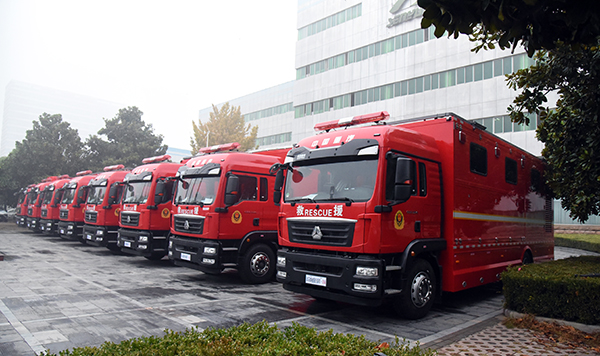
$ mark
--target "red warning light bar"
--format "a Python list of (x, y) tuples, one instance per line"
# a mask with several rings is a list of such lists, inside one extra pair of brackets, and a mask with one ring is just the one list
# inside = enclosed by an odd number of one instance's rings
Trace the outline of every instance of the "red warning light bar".
[(105, 172), (119, 170), (124, 168), (124, 165), (120, 164), (118, 165), (107, 166), (103, 169)]
[(332, 129), (337, 128), (351, 126), (373, 122), (377, 122), (389, 118), (389, 113), (385, 111), (370, 114), (355, 116), (351, 118), (347, 118), (319, 123), (314, 126), (315, 131), (328, 131)]
[(142, 163), (146, 164), (151, 163), (156, 163), (166, 161), (171, 159), (171, 156), (169, 155), (160, 155), (162, 156), (158, 156), (146, 158), (145, 157), (142, 161)]
[(76, 173), (76, 176), (82, 176), (87, 175), (92, 173), (92, 171), (91, 170), (87, 170), (85, 171), (81, 171)]
[(59, 175), (58, 179), (66, 179), (71, 177), (67, 174), (65, 174), (60, 176)]
[(240, 145), (240, 144), (236, 142), (232, 143), (223, 144), (209, 147), (200, 148), (199, 153), (205, 153), (205, 154), (217, 152), (230, 151), (236, 149), (241, 146)]

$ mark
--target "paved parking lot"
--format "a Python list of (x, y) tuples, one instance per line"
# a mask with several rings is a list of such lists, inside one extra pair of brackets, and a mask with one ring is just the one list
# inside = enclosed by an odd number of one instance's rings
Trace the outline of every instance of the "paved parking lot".
[(117, 342), (138, 336), (163, 335), (164, 329), (181, 330), (187, 328), (230, 327), (244, 322), (253, 323), (264, 320), (283, 327), (296, 322), (322, 330), (332, 329), (336, 332), (361, 334), (372, 340), (393, 341), (396, 336), (428, 346), (438, 347), (450, 342), (452, 335), (463, 333), (466, 328), (480, 328), (497, 323), (497, 317), (502, 311), (502, 297), (497, 285), (449, 295), (426, 318), (416, 321), (405, 320), (395, 314), (390, 307), (368, 308), (330, 302), (319, 302), (310, 297), (285, 291), (277, 282), (261, 285), (243, 285), (235, 270), (227, 271), (219, 276), (210, 276), (195, 270), (173, 266), (166, 260), (155, 262), (140, 257), (115, 254), (106, 249), (29, 232), (10, 224), (0, 224), (0, 252), (4, 254), (4, 261), (0, 261), (0, 355), (31, 355), (49, 348), (53, 352), (78, 346), (99, 345), (105, 341)]

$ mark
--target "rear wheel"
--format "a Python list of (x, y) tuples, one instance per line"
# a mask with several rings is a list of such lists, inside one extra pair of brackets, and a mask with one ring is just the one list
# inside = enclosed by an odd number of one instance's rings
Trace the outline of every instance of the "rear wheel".
[(412, 266), (409, 271), (403, 293), (394, 303), (394, 307), (397, 313), (408, 319), (418, 319), (422, 318), (428, 313), (432, 306), (435, 298), (436, 286), (436, 276), (429, 262), (419, 258)]
[(273, 279), (275, 271), (275, 253), (270, 247), (261, 243), (251, 246), (243, 257), (239, 267), (240, 276), (244, 282), (254, 284), (265, 283)]

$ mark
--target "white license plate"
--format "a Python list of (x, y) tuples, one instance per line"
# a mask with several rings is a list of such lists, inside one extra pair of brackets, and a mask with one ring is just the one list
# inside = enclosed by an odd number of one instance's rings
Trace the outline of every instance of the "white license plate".
[(187, 253), (182, 253), (181, 252), (180, 257), (182, 260), (191, 261), (191, 255)]
[(92, 240), (92, 235), (88, 234), (86, 234), (86, 239), (88, 240)]
[(123, 243), (124, 247), (130, 248), (131, 246), (131, 242), (127, 241), (124, 241)]
[(327, 283), (327, 278), (325, 277), (311, 275), (307, 274), (306, 276), (305, 274), (305, 283), (313, 285), (326, 287)]

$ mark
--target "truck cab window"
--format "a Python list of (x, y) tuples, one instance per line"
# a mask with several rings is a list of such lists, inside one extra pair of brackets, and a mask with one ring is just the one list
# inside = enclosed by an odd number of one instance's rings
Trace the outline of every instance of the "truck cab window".
[(487, 176), (487, 149), (475, 143), (470, 143), (470, 168), (471, 172), (475, 173), (480, 175)]
[(260, 201), (267, 201), (268, 199), (268, 182), (267, 178), (261, 177), (260, 180)]
[(505, 181), (510, 184), (517, 185), (518, 175), (517, 162), (514, 160), (507, 157), (505, 159)]
[(427, 194), (427, 186), (426, 171), (426, 167), (424, 163), (420, 162), (419, 161), (418, 167), (419, 165), (419, 196), (426, 196)]

